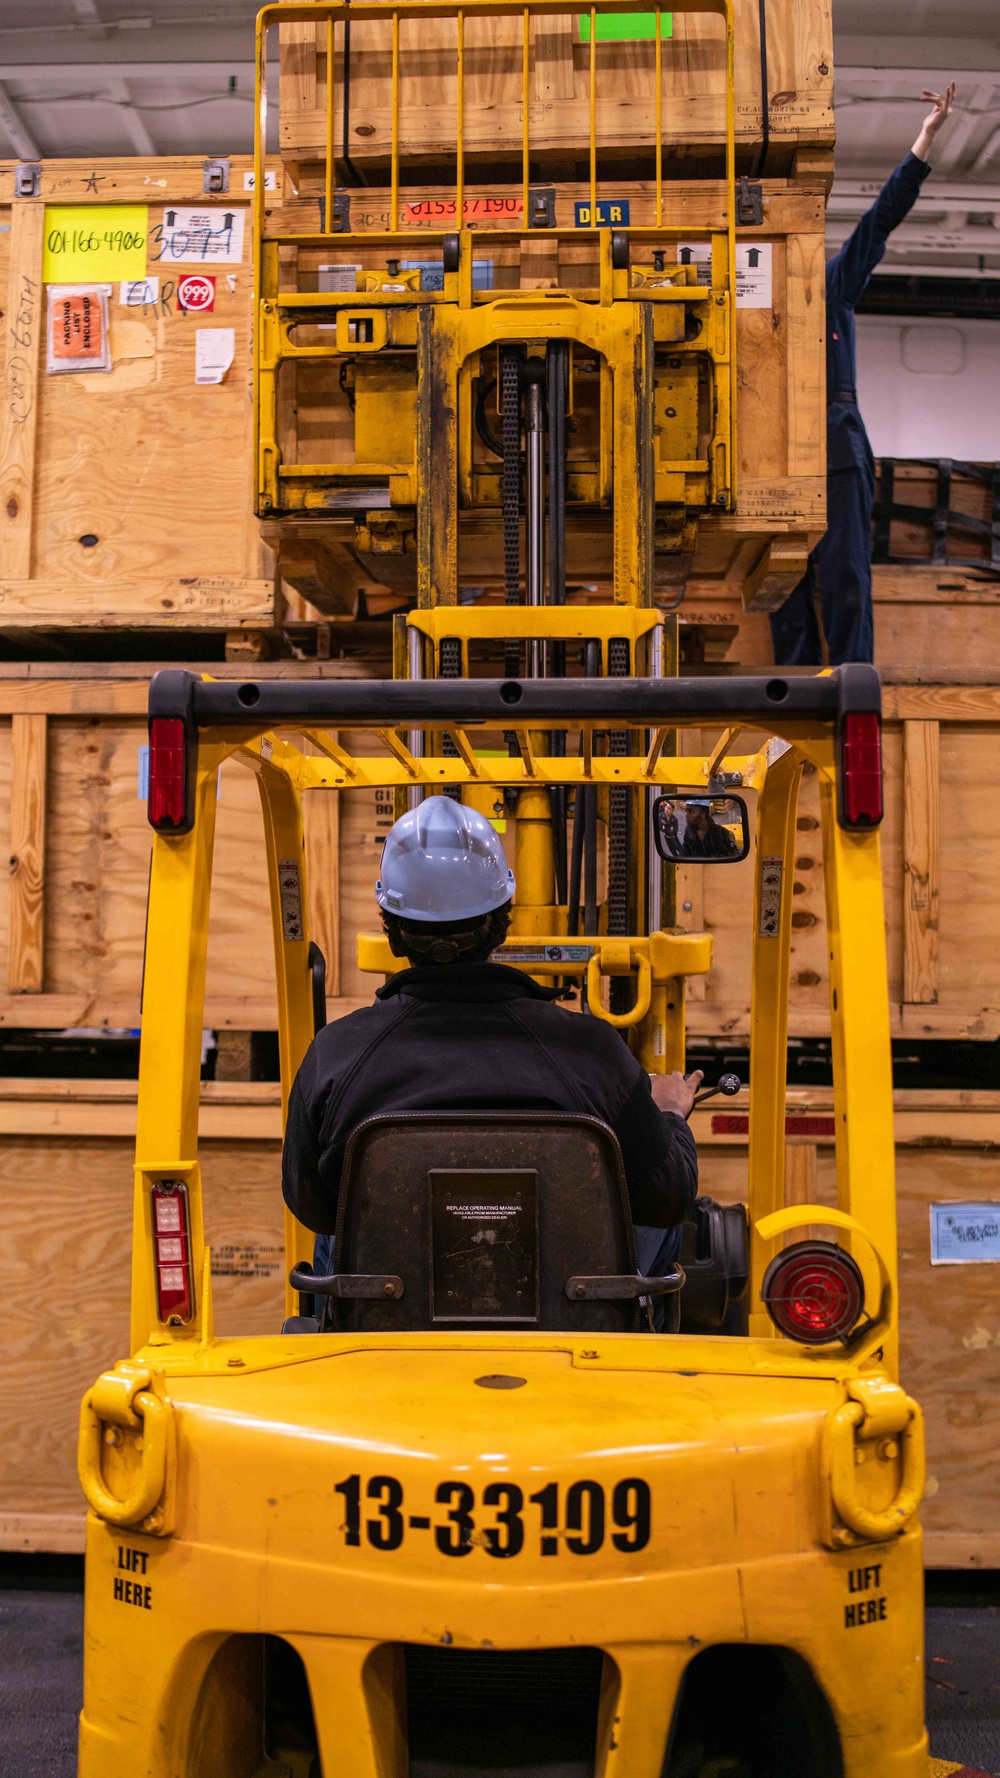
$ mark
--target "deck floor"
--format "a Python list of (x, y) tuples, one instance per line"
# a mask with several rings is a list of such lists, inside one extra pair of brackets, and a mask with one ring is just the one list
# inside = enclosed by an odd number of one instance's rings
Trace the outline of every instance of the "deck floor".
[[(0, 1752), (0, 1778), (75, 1778), (77, 1718), (82, 1692), (83, 1597), (77, 1573), (66, 1563), (55, 1565), (40, 1585), (23, 1584), (32, 1577), (26, 1572), (15, 1585), (0, 1585)], [(956, 1761), (991, 1778), (1000, 1778), (1000, 1603), (989, 1603), (990, 1594), (958, 1591), (927, 1607), (927, 1711), (932, 1755), (943, 1761)]]

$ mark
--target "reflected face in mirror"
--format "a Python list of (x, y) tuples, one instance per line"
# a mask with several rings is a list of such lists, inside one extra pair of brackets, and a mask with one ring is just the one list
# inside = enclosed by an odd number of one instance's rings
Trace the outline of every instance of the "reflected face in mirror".
[(742, 798), (666, 795), (657, 800), (653, 810), (654, 839), (660, 856), (668, 861), (689, 862), (703, 861), (735, 862), (747, 856), (750, 838), (746, 806)]

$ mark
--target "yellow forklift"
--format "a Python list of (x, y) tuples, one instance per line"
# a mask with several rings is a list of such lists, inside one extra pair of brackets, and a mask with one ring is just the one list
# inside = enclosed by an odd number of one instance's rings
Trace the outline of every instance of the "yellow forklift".
[[(812, 676), (677, 678), (675, 620), (655, 608), (656, 553), (685, 552), (701, 512), (735, 506), (732, 376), (735, 181), (731, 13), (715, 0), (728, 42), (728, 223), (708, 243), (709, 284), (678, 263), (678, 229), (594, 230), (594, 285), (547, 293), (479, 288), (471, 230), (416, 237), (399, 228), (397, 165), (388, 237), (338, 229), (332, 178), (314, 247), (365, 257), (354, 291), (287, 291), (279, 274), (292, 236), (266, 213), (262, 134), (257, 149), (257, 385), (260, 514), (355, 512), (362, 544), (414, 539), (416, 605), (395, 621), (392, 679), (212, 679), (166, 670), (150, 686), (149, 818), (154, 832), (145, 960), (134, 1206), (131, 1355), (98, 1379), (82, 1405), (78, 1468), (90, 1509), (80, 1778), (817, 1778), (927, 1778), (922, 1656), (923, 1418), (899, 1384), (890, 1046), (878, 829), (882, 808), (879, 678), (863, 666)], [(651, 1074), (685, 1065), (684, 981), (711, 967), (712, 937), (676, 929), (676, 866), (753, 862), (750, 1125), (746, 1207), (699, 1200), (670, 1275), (639, 1275), (616, 1142), (587, 1116), (442, 1112), (370, 1119), (356, 1131), (344, 1165), (331, 1272), (313, 1270), (313, 1236), (286, 1212), (286, 1301), (267, 1337), (217, 1337), (198, 1147), (199, 1082), (218, 769), (230, 757), (255, 772), (261, 797), (275, 959), (283, 1100), (325, 1011), (324, 961), (309, 936), (302, 795), (393, 793), (398, 814), (431, 793), (463, 798), (506, 827), (518, 886), (513, 927), (497, 959), (559, 984), (584, 1016), (609, 1020)], [(784, 1204), (787, 1004), (798, 784), (807, 765), (820, 782), (835, 1094), (837, 1205)], [(351, 462), (284, 462), (278, 426), (283, 368), (319, 362), (351, 399), (358, 434)], [(611, 514), (614, 572), (607, 604), (576, 597), (565, 582), (567, 524), (594, 510)], [(503, 598), (462, 603), (463, 528), (477, 509), (503, 546)], [(311, 18), (345, 31), (344, 0), (265, 8), (259, 32), (261, 111), (267, 27)], [(400, 19), (430, 10), (421, 0), (351, 0), (350, 17), (388, 23), (395, 93)], [(378, 261), (436, 251), (440, 278), (403, 281)], [(383, 935), (358, 936), (359, 963), (377, 978), (398, 967)], [(510, 0), (471, 0), (457, 17), (511, 13)], [(382, 461), (364, 453), (382, 426)], [(652, 1332), (660, 1295), (669, 1332)]]
[[(86, 1684), (80, 1778), (304, 1778), (535, 1770), (701, 1778), (926, 1778), (922, 1716), (921, 1413), (896, 1381), (897, 1313), (889, 1037), (879, 858), (879, 685), (871, 668), (843, 668), (818, 678), (208, 681), (174, 670), (151, 685), (150, 817), (155, 829), (148, 921), (135, 1187), (132, 1356), (99, 1379), (83, 1404), (79, 1469), (88, 1501)], [(475, 790), (482, 781), (529, 799), (557, 786), (578, 800), (620, 784), (654, 804), (654, 846), (675, 857), (689, 808), (709, 806), (738, 844), (752, 802), (754, 871), (748, 1288), (738, 1240), (701, 1201), (708, 1251), (691, 1253), (695, 1331), (684, 1331), (685, 1279), (638, 1279), (611, 1133), (584, 1118), (453, 1116), (375, 1119), (359, 1131), (345, 1169), (334, 1275), (313, 1278), (309, 1232), (287, 1221), (288, 1320), (267, 1338), (216, 1338), (197, 1142), (201, 1042), (217, 769), (234, 754), (258, 774), (268, 858), (284, 1091), (323, 1014), (319, 959), (307, 936), (301, 794), (325, 789)], [(797, 788), (806, 761), (820, 776), (829, 931), (838, 1205), (783, 1207), (787, 992)], [(654, 930), (623, 940), (553, 931), (504, 947), (514, 965), (590, 986), (588, 1015), (620, 1020), (653, 1069), (683, 1056), (683, 975), (708, 966), (710, 938)], [(473, 1202), (500, 1206), (530, 1256), (524, 1300), (460, 1286), (439, 1220)], [(663, 757), (655, 737), (684, 724), (768, 733), (754, 753)], [(664, 1285), (680, 1297), (680, 1332), (651, 1334), (642, 1298)], [(721, 1332), (729, 1301), (749, 1288), (748, 1332)], [(480, 760), (478, 745), (512, 725), (519, 753)], [(604, 999), (616, 981), (630, 986), (634, 1005), (615, 1015)], [(636, 746), (617, 756), (601, 738), (624, 731)], [(559, 731), (571, 739), (564, 757), (540, 744)], [(804, 1237), (819, 1222), (835, 1240)]]

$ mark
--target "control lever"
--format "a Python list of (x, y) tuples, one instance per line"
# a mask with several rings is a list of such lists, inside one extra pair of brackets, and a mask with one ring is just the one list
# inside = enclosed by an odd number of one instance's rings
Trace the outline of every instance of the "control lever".
[(739, 1076), (734, 1073), (723, 1073), (716, 1085), (700, 1091), (693, 1100), (692, 1109), (708, 1098), (720, 1093), (728, 1097), (736, 1095), (741, 1089), (743, 1084)]

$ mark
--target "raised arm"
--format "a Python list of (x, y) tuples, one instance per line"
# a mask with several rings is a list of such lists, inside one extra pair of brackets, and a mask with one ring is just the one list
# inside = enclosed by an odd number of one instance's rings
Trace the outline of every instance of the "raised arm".
[(955, 83), (951, 81), (945, 95), (938, 95), (925, 90), (922, 96), (934, 102), (933, 109), (926, 118), (912, 150), (890, 176), (872, 207), (865, 214), (839, 252), (827, 267), (827, 287), (829, 295), (852, 305), (858, 301), (873, 271), (882, 259), (889, 235), (908, 215), (930, 170), (926, 157), (932, 141), (950, 114), (953, 106)]

